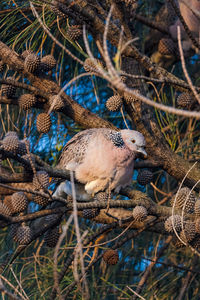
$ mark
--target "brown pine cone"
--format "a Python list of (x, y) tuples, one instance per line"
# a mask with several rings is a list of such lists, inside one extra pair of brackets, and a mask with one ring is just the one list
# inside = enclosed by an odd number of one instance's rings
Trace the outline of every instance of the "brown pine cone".
[(33, 184), (35, 188), (36, 189), (38, 190), (42, 188), (47, 188), (49, 184), (49, 176), (47, 172), (45, 171), (39, 171), (35, 173), (37, 174), (35, 176), (34, 174), (33, 180)]
[(18, 100), (18, 103), (21, 109), (22, 108), (23, 110), (27, 110), (34, 106), (36, 104), (37, 100), (35, 96), (36, 95), (30, 94), (24, 94), (20, 96)]
[(28, 55), (34, 54), (35, 53), (31, 50), (26, 50), (22, 52), (21, 57), (25, 60)]
[(89, 209), (84, 209), (83, 212), (83, 217), (87, 219), (91, 219), (95, 218), (99, 213), (101, 211), (97, 208), (87, 208)]
[(51, 55), (48, 55), (44, 56), (41, 60), (41, 68), (44, 72), (48, 72), (52, 70), (56, 65), (56, 61), (54, 57)]
[(15, 224), (11, 224), (9, 227), (9, 233), (12, 239), (16, 242), (17, 242), (16, 235), (17, 235), (17, 231), (20, 226), (18, 223), (13, 223)]
[(100, 192), (96, 193), (94, 197), (94, 201), (107, 201), (109, 196), (110, 195), (106, 192)]
[(192, 96), (191, 95), (191, 94), (184, 92), (185, 93), (181, 93), (177, 98), (177, 105), (181, 107), (181, 108), (190, 109), (191, 109), (192, 105), (193, 107), (194, 100)]
[(6, 135), (2, 141), (2, 145), (4, 150), (10, 152), (12, 152), (14, 154), (18, 153), (19, 148), (20, 146), (20, 142), (17, 136), (13, 135), (7, 135), (7, 137)]
[(17, 137), (18, 139), (18, 134), (14, 131), (9, 131), (6, 133), (4, 138), (8, 137), (9, 136)]
[(133, 210), (133, 216), (135, 220), (141, 222), (147, 218), (148, 213), (146, 208), (142, 206), (136, 206)]
[(13, 193), (11, 197), (11, 201), (13, 209), (13, 213), (18, 213), (22, 212), (26, 210), (28, 206), (28, 200), (25, 194), (23, 193), (25, 192), (17, 192)]
[(153, 173), (149, 170), (141, 170), (138, 172), (137, 181), (140, 185), (146, 185), (150, 183), (152, 181), (153, 177)]
[(172, 207), (175, 200), (176, 198), (175, 207), (178, 208), (183, 208), (186, 201), (185, 210), (184, 208), (185, 212), (192, 213), (194, 212), (194, 208), (196, 199), (194, 194), (192, 191), (190, 194), (190, 189), (186, 187), (182, 188), (181, 188), (177, 195), (178, 196), (174, 195), (174, 196), (171, 200), (171, 205)]
[(99, 59), (95, 59), (94, 62), (91, 58), (87, 58), (84, 62), (84, 65), (83, 66), (86, 72), (97, 73), (99, 73), (97, 66), (101, 67), (102, 68), (103, 68), (103, 64), (102, 63)]
[(117, 262), (119, 261), (119, 256), (117, 250), (109, 249), (107, 250), (103, 253), (103, 259), (106, 263), (110, 265), (114, 265), (118, 263)]
[(18, 154), (21, 155), (26, 155), (27, 154), (27, 150), (26, 145), (27, 144), (29, 150), (30, 146), (30, 143), (27, 139), (26, 144), (25, 144), (24, 140), (21, 140), (19, 145)]
[(9, 209), (4, 203), (0, 202), (0, 214), (4, 216), (11, 216), (12, 213), (11, 212)]
[[(52, 0), (51, 5), (51, 9), (55, 15), (59, 16), (61, 18), (67, 18), (68, 16), (68, 15), (63, 13), (62, 10), (63, 3), (60, 1), (56, 0)], [(63, 10), (66, 11), (66, 10), (67, 9)]]
[(14, 212), (12, 204), (12, 199), (10, 195), (6, 196), (5, 196), (3, 200), (3, 204), (7, 207), (8, 207), (9, 211), (13, 214)]
[(38, 195), (34, 195), (32, 199), (32, 201), (42, 206), (46, 206), (49, 202), (48, 199)]
[(4, 69), (4, 65), (3, 61), (0, 61), (0, 73), (2, 73)]
[(187, 222), (184, 227), (184, 229), (182, 232), (181, 230), (180, 237), (184, 242), (190, 242), (194, 239), (196, 234), (195, 223), (193, 222)]
[(70, 26), (67, 30), (67, 35), (69, 38), (69, 39), (73, 40), (77, 40), (82, 34), (82, 30), (80, 25), (74, 25)]
[[(16, 87), (11, 84), (2, 84), (1, 90), (2, 90), (3, 95), (7, 97), (7, 98), (11, 98), (15, 96), (16, 91)], [(15, 78), (11, 77), (9, 77), (5, 79), (9, 80), (15, 80)]]
[(45, 113), (41, 113), (37, 116), (36, 125), (37, 129), (39, 133), (48, 133), (51, 127), (51, 119), (49, 114)]
[(198, 198), (195, 203), (194, 210), (196, 216), (199, 217), (200, 215), (200, 198)]
[[(125, 91), (123, 96), (127, 103), (132, 103), (137, 99), (131, 94), (126, 92)], [(137, 94), (140, 94), (140, 91), (138, 89), (134, 89), (136, 90), (132, 90)]]
[(24, 65), (27, 72), (34, 73), (39, 70), (40, 66), (40, 59), (37, 55), (33, 54), (29, 54), (25, 59)]
[(120, 95), (115, 95), (109, 98), (108, 99), (106, 102), (106, 107), (109, 111), (116, 112), (114, 111), (119, 111), (123, 104), (123, 103), (122, 99)]
[(126, 81), (126, 76), (121, 75), (120, 78), (120, 79), (124, 84)]
[(57, 226), (53, 228), (46, 231), (44, 235), (44, 239), (47, 246), (51, 248), (54, 248), (56, 245), (58, 241), (59, 237), (59, 226)]
[(195, 222), (195, 227), (196, 233), (200, 234), (200, 218), (197, 218)]
[(25, 225), (23, 225), (18, 227), (17, 232), (15, 237), (17, 242), (21, 245), (25, 245), (30, 243), (31, 241), (32, 236), (32, 232), (30, 227)]
[(164, 224), (165, 230), (168, 232), (172, 233), (174, 230), (173, 231), (173, 226), (172, 221), (174, 221), (174, 226), (176, 231), (179, 232), (180, 232), (182, 227), (181, 226), (181, 217), (179, 215), (175, 215), (172, 217), (173, 216), (168, 217)]
[(200, 236), (197, 236), (196, 238), (192, 240), (191, 245), (192, 247), (198, 251), (200, 251)]

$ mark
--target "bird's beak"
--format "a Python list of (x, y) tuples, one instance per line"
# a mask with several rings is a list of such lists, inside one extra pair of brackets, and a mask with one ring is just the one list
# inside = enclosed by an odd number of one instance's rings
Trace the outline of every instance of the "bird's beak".
[(140, 148), (137, 150), (138, 156), (138, 157), (143, 159), (147, 159), (147, 155), (146, 151), (142, 148)]

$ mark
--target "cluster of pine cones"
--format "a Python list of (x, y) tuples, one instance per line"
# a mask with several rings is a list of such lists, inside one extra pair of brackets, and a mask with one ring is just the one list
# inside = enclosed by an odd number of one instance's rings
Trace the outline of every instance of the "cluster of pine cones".
[[(167, 218), (164, 224), (165, 230), (170, 233), (173, 234), (176, 232), (180, 238), (180, 240), (174, 235), (174, 245), (177, 247), (181, 247), (188, 243), (195, 248), (199, 250), (200, 248), (200, 198), (196, 197), (193, 191), (186, 187), (182, 187), (177, 193), (177, 194), (172, 197), (171, 202), (171, 206), (184, 212), (182, 221), (182, 214), (175, 214)], [(195, 218), (192, 222), (187, 216), (191, 215), (191, 214), (195, 216)]]
[[(21, 95), (16, 97), (17, 92), (16, 81), (15, 77), (8, 77), (5, 79), (10, 81), (10, 83), (2, 84), (1, 89), (1, 94), (5, 97), (9, 98), (13, 98), (17, 101), (19, 106), (22, 110), (26, 111), (32, 108), (37, 107), (37, 104), (47, 102), (47, 100), (32, 93), (25, 93)], [(41, 58), (34, 53), (34, 52), (30, 50), (25, 50), (21, 55), (21, 57), (24, 61), (24, 69), (28, 72), (34, 74), (32, 75), (40, 74), (40, 77), (44, 72), (48, 72), (54, 69), (56, 65), (56, 59), (51, 55), (47, 55)], [(38, 114), (36, 122), (36, 128), (39, 133), (48, 133), (52, 125), (50, 113), (46, 112)], [(58, 111), (62, 110), (64, 106), (64, 102), (61, 96), (57, 95), (50, 95), (48, 102), (51, 111)], [(4, 68), (4, 64), (0, 60), (0, 72), (3, 72)]]
[[(43, 207), (47, 206), (49, 203), (48, 197), (43, 197), (40, 195), (34, 194), (31, 198), (31, 194), (20, 191), (17, 191), (10, 195), (5, 196), (0, 203), (0, 214), (6, 217), (15, 216), (22, 216), (26, 214), (29, 210), (29, 203), (33, 201)], [(13, 131), (10, 131), (5, 134), (4, 138), (0, 142), (0, 150), (6, 153), (8, 152), (15, 155), (20, 156), (23, 161), (23, 165), (26, 171), (30, 173), (31, 166), (34, 165), (34, 156), (30, 153), (29, 148), (29, 142), (25, 140), (19, 140), (17, 133)], [(28, 221), (20, 223), (12, 224), (10, 227), (10, 234), (14, 241), (20, 244), (26, 244), (30, 243), (34, 235), (31, 227)], [(48, 188), (49, 184), (49, 176), (47, 172), (43, 170), (34, 173), (32, 179), (32, 183), (33, 189), (37, 192), (44, 192)], [(58, 240), (58, 227), (50, 229), (46, 232), (44, 237), (47, 241), (47, 245), (55, 245), (55, 235)], [(52, 239), (54, 242), (50, 241), (52, 236)]]

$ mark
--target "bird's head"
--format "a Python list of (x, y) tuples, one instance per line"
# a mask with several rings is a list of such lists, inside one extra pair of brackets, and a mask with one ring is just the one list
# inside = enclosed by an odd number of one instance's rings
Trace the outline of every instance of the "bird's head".
[(135, 152), (137, 158), (140, 157), (144, 159), (148, 158), (147, 157), (147, 154), (145, 150), (146, 143), (144, 137), (140, 132), (132, 130), (122, 130), (121, 133), (122, 137), (124, 142), (131, 151)]

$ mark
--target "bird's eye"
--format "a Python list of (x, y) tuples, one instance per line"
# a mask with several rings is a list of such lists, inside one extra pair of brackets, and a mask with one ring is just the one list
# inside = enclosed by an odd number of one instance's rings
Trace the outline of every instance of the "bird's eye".
[(135, 142), (134, 138), (133, 140), (131, 140), (132, 143), (136, 143)]

